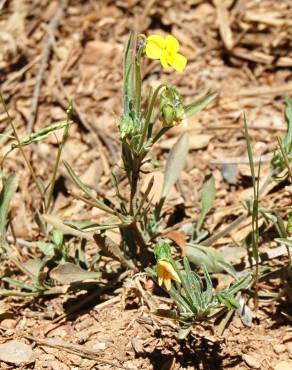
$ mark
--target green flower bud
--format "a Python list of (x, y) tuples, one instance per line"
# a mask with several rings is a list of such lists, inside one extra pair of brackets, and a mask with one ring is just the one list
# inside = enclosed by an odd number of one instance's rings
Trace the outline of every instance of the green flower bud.
[(123, 139), (126, 137), (130, 138), (133, 134), (135, 130), (134, 123), (131, 117), (129, 116), (122, 116), (120, 121), (120, 125), (119, 125), (121, 137)]
[(174, 86), (167, 86), (160, 96), (160, 107), (163, 121), (166, 126), (172, 126), (176, 125), (180, 123), (184, 117), (184, 107), (181, 101), (181, 99)]
[(162, 107), (162, 114), (164, 121), (167, 126), (171, 126), (172, 125), (175, 118), (175, 112), (172, 106), (168, 104)]
[(156, 244), (154, 248), (154, 254), (157, 261), (162, 260), (169, 260), (171, 255), (171, 252), (169, 244), (165, 242), (161, 242), (161, 243)]

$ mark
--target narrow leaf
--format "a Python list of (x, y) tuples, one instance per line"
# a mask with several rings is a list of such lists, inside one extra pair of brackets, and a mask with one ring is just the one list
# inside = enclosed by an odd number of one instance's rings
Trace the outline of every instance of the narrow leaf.
[(218, 92), (216, 91), (207, 95), (201, 99), (185, 107), (185, 113), (187, 117), (189, 117), (193, 115), (202, 110), (208, 105), (218, 96)]
[(289, 247), (292, 247), (292, 240), (287, 238), (275, 238), (274, 240), (279, 243), (282, 244), (283, 244)]
[(42, 216), (45, 221), (46, 222), (51, 225), (55, 228), (61, 231), (65, 234), (68, 235), (72, 235), (89, 240), (93, 240), (93, 234), (89, 232), (83, 232), (73, 228), (67, 225), (65, 225), (61, 219), (53, 215), (43, 214)]
[(77, 187), (81, 189), (89, 198), (93, 200), (97, 207), (109, 213), (115, 214), (115, 211), (114, 211), (109, 207), (101, 201), (97, 199), (92, 190), (83, 183), (69, 164), (68, 162), (64, 161), (64, 164), (71, 178)]
[(124, 114), (127, 117), (130, 113), (130, 109), (131, 102), (133, 98), (133, 34), (131, 34), (128, 40), (128, 42), (126, 46), (124, 57), (124, 73), (123, 92)]
[(197, 223), (197, 228), (196, 226), (197, 232), (201, 229), (201, 228), (207, 214), (211, 208), (216, 196), (215, 180), (213, 176), (214, 175), (210, 175), (205, 178), (201, 193), (201, 211), (199, 219)]
[(222, 254), (214, 248), (201, 245), (197, 244), (188, 244), (186, 250), (186, 255), (189, 261), (194, 264), (202, 268), (205, 266), (209, 272), (218, 273), (224, 271), (228, 272), (232, 276), (236, 276), (236, 272), (232, 265), (226, 262)]
[(290, 97), (286, 97), (286, 108), (285, 112), (287, 120), (288, 126), (288, 130), (286, 135), (284, 139), (283, 138), (283, 143), (286, 150), (287, 154), (291, 154), (289, 153), (292, 152), (292, 100)]
[(0, 194), (0, 246), (2, 247), (5, 245), (6, 241), (6, 234), (7, 218), (9, 209), (9, 205), (13, 196), (17, 189), (18, 184), (18, 180), (16, 178), (16, 174), (14, 173), (9, 176), (4, 184)]
[(20, 139), (19, 143), (15, 144), (13, 144), (12, 148), (17, 148), (25, 146), (37, 141), (40, 141), (46, 138), (50, 135), (57, 130), (64, 128), (68, 123), (67, 121), (63, 121), (51, 125), (44, 128), (37, 132), (33, 133), (30, 134)]
[(84, 270), (76, 265), (68, 262), (66, 263), (58, 266), (52, 270), (51, 269), (50, 275), (51, 279), (55, 280), (60, 283), (63, 284), (69, 284), (77, 282), (79, 282), (90, 279), (96, 279), (100, 277), (100, 273), (98, 272), (92, 272)]
[(180, 137), (171, 150), (167, 159), (165, 172), (163, 188), (161, 196), (162, 199), (166, 197), (174, 184), (177, 181), (184, 166), (188, 152), (189, 142), (189, 137), (187, 132)]

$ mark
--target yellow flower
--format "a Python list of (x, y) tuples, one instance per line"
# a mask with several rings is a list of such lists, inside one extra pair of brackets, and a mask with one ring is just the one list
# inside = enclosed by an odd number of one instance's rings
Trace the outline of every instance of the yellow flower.
[(182, 282), (181, 281), (177, 273), (170, 262), (163, 260), (159, 260), (157, 263), (157, 267), (158, 283), (160, 287), (164, 283), (166, 289), (168, 292), (171, 288), (171, 280), (174, 280), (178, 282)]
[(178, 40), (174, 37), (170, 35), (166, 36), (165, 38), (159, 35), (150, 35), (147, 40), (145, 51), (148, 58), (153, 59), (160, 59), (161, 64), (164, 68), (168, 68), (169, 66), (173, 67), (177, 71), (182, 72), (185, 68), (187, 61), (186, 57), (178, 53), (179, 49), (179, 44)]

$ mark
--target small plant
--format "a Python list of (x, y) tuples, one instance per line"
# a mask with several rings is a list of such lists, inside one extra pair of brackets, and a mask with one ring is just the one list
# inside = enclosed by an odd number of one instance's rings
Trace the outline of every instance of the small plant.
[[(115, 169), (112, 172), (112, 184), (115, 189), (118, 207), (107, 205), (101, 200), (96, 197), (93, 191), (84, 185), (69, 163), (65, 164), (69, 174), (77, 187), (82, 190), (84, 196), (78, 198), (93, 206), (101, 209), (107, 213), (110, 217), (103, 225), (96, 225), (94, 239), (99, 247), (103, 252), (121, 261), (124, 266), (134, 268), (138, 270), (149, 265), (153, 258), (153, 243), (158, 236), (157, 232), (162, 222), (161, 210), (168, 193), (178, 178), (183, 167), (188, 150), (188, 144), (187, 135), (181, 136), (171, 152), (166, 167), (164, 185), (160, 200), (153, 208), (148, 198), (153, 186), (153, 180), (149, 182), (147, 189), (143, 194), (140, 189), (141, 177), (146, 170), (152, 172), (155, 168), (155, 163), (150, 156), (151, 149), (162, 136), (173, 127), (180, 124), (190, 116), (204, 108), (217, 96), (216, 92), (209, 94), (201, 100), (189, 105), (185, 105), (175, 86), (171, 84), (162, 83), (154, 91), (150, 89), (147, 99), (142, 99), (142, 63), (145, 56), (151, 59), (159, 59), (164, 69), (171, 67), (180, 72), (184, 71), (187, 62), (186, 58), (179, 53), (179, 43), (173, 36), (169, 35), (164, 38), (158, 35), (151, 35), (147, 37), (141, 34), (136, 39), (131, 35), (126, 46), (124, 60), (123, 107), (123, 113), (118, 122), (122, 147), (122, 163), (118, 169), (124, 171), (129, 183), (129, 191), (125, 192), (120, 189)], [(119, 228), (121, 236), (121, 242), (119, 246), (109, 238), (106, 229)]]
[[(278, 139), (279, 147), (273, 158), (271, 171), (263, 187), (259, 186), (260, 169), (255, 173), (252, 150), (246, 121), (245, 132), (253, 186), (253, 197), (246, 202), (246, 214), (239, 217), (240, 222), (250, 215), (252, 220), (251, 254), (255, 261), (254, 276), (247, 274), (239, 278), (235, 268), (226, 262), (220, 252), (210, 246), (217, 236), (207, 237), (208, 233), (204, 228), (204, 222), (215, 198), (215, 182), (212, 174), (206, 177), (201, 191), (200, 214), (193, 228), (182, 263), (172, 258), (170, 241), (162, 238), (164, 226), (163, 207), (169, 192), (180, 176), (188, 153), (188, 133), (182, 134), (170, 151), (166, 164), (163, 186), (159, 201), (154, 206), (149, 198), (154, 186), (154, 178), (150, 180), (146, 188), (142, 192), (141, 181), (145, 173), (154, 172), (158, 162), (150, 156), (154, 145), (172, 128), (183, 123), (192, 115), (203, 109), (217, 97), (216, 91), (195, 102), (186, 106), (175, 85), (164, 82), (154, 89), (150, 88), (146, 99), (142, 95), (142, 66), (145, 57), (159, 61), (164, 69), (172, 68), (178, 72), (183, 72), (188, 60), (179, 52), (180, 46), (175, 37), (155, 35), (135, 37), (131, 35), (126, 45), (124, 59), (123, 102), (123, 112), (117, 123), (119, 130), (121, 146), (121, 161), (113, 167), (111, 174), (112, 185), (115, 191), (115, 201), (106, 202), (98, 197), (94, 190), (85, 185), (68, 162), (63, 163), (73, 183), (82, 193), (71, 192), (73, 197), (104, 212), (104, 221), (99, 224), (86, 220), (79, 222), (62, 220), (51, 214), (54, 188), (61, 159), (61, 153), (67, 138), (73, 112), (72, 104), (68, 106), (66, 121), (54, 124), (23, 138), (19, 138), (1, 95), (1, 99), (11, 125), (14, 142), (8, 154), (13, 150), (20, 150), (38, 191), (42, 204), (35, 217), (45, 241), (35, 242), (32, 246), (43, 256), (22, 263), (14, 256), (7, 240), (7, 226), (9, 222), (9, 204), (17, 188), (17, 180), (14, 173), (4, 180), (0, 196), (0, 239), (2, 252), (30, 279), (28, 283), (7, 276), (2, 279), (3, 283), (21, 289), (0, 289), (0, 295), (38, 296), (44, 294), (53, 294), (57, 292), (55, 284), (71, 285), (89, 279), (99, 279), (100, 271), (94, 271), (96, 262), (102, 254), (120, 261), (121, 268), (137, 271), (146, 270), (158, 284), (166, 290), (175, 303), (175, 310), (157, 310), (158, 314), (178, 320), (181, 328), (179, 337), (186, 337), (194, 323), (212, 319), (225, 310), (235, 310), (240, 307), (236, 298), (240, 291), (253, 286), (257, 305), (259, 293), (260, 268), (259, 247), (260, 233), (259, 220), (262, 216), (276, 225), (280, 236), (276, 241), (286, 245), (289, 257), (289, 280), (291, 276), (291, 215), (286, 229), (281, 217), (274, 212), (268, 213), (260, 207), (260, 194), (272, 180), (291, 177), (292, 141), (292, 100), (287, 98), (286, 115), (289, 129), (284, 139)], [(23, 150), (24, 146), (42, 140), (59, 129), (63, 129), (63, 136), (59, 146), (51, 180), (48, 185), (43, 184), (37, 177)], [(227, 272), (235, 278), (235, 282), (228, 288), (215, 293), (209, 272)], [(87, 261), (84, 251), (87, 240), (94, 240), (99, 249), (92, 261)], [(119, 229), (121, 243), (117, 243), (110, 238), (108, 230)], [(203, 272), (203, 279), (191, 269), (190, 262), (200, 267)], [(118, 177), (122, 174), (129, 184), (122, 189)], [(75, 256), (69, 253), (69, 244), (73, 239)], [(149, 267), (156, 262), (156, 268)], [(1, 162), (2, 168), (6, 155)], [(73, 236), (71, 240), (66, 237)]]
[[(179, 334), (179, 338), (184, 338), (189, 332), (193, 324), (199, 322), (209, 320), (215, 317), (220, 313), (222, 313), (222, 309), (238, 309), (240, 306), (235, 297), (236, 293), (246, 288), (250, 283), (252, 279), (251, 275), (247, 274), (239, 279), (232, 285), (228, 288), (215, 293), (213, 287), (208, 271), (203, 264), (203, 269), (205, 284), (205, 290), (201, 279), (191, 268), (187, 258), (183, 258), (183, 267), (171, 257), (170, 246), (167, 242), (161, 242), (154, 247), (154, 251), (157, 263), (156, 270), (151, 269), (147, 269), (148, 273), (157, 281), (161, 287), (163, 283), (167, 292), (176, 304), (176, 310), (157, 310), (156, 313), (179, 321), (181, 328)], [(170, 284), (173, 279), (174, 284)]]
[[(180, 124), (191, 115), (203, 109), (218, 96), (216, 92), (209, 94), (193, 104), (185, 105), (175, 85), (163, 83), (154, 90), (150, 89), (147, 99), (142, 97), (142, 62), (145, 57), (160, 61), (163, 68), (173, 68), (180, 73), (186, 68), (187, 60), (179, 51), (180, 46), (176, 38), (170, 35), (164, 37), (157, 35), (144, 36), (140, 35), (136, 38), (131, 35), (126, 45), (124, 60), (123, 111), (118, 123), (122, 148), (122, 163), (116, 166), (111, 173), (112, 184), (116, 192), (116, 203), (107, 204), (96, 196), (95, 192), (84, 184), (69, 163), (64, 164), (74, 184), (82, 191), (82, 195), (72, 192), (72, 196), (104, 211), (107, 217), (103, 223), (97, 224), (91, 222), (75, 223), (70, 220), (61, 220), (51, 214), (53, 199), (53, 193), (63, 147), (67, 138), (73, 112), (72, 103), (68, 107), (66, 121), (51, 125), (20, 139), (1, 94), (1, 100), (11, 126), (14, 141), (11, 149), (1, 161), (2, 168), (6, 157), (12, 150), (20, 150), (40, 196), (41, 206), (35, 216), (41, 232), (48, 241), (34, 243), (34, 247), (45, 256), (30, 261), (33, 274), (14, 257), (14, 264), (32, 280), (32, 284), (22, 284), (7, 277), (5, 283), (23, 288), (21, 293), (36, 295), (50, 291), (54, 286), (53, 281), (68, 283), (98, 275), (95, 271), (89, 272), (80, 268), (89, 266), (84, 257), (83, 249), (87, 240), (93, 239), (102, 253), (120, 261), (123, 267), (139, 271), (153, 262), (153, 244), (159, 237), (158, 229), (164, 224), (161, 212), (165, 200), (171, 188), (178, 178), (183, 167), (188, 150), (188, 139), (186, 134), (181, 136), (169, 155), (166, 167), (164, 185), (160, 201), (153, 207), (149, 199), (149, 194), (153, 186), (153, 180), (149, 182), (145, 193), (140, 190), (141, 177), (146, 170), (151, 172), (156, 166), (155, 161), (150, 156), (151, 149), (162, 136), (173, 127)], [(41, 183), (24, 152), (23, 147), (47, 138), (51, 133), (63, 129), (63, 136), (59, 146), (51, 180), (48, 185)], [(7, 243), (6, 231), (8, 222), (8, 205), (17, 187), (15, 175), (11, 175), (3, 186), (2, 193), (3, 197), (0, 207), (2, 214), (2, 221), (1, 247), (7, 256), (11, 259), (11, 250)], [(63, 236), (70, 235), (81, 239), (81, 248), (77, 247), (75, 260), (68, 252), (68, 238)], [(124, 192), (120, 187), (115, 170), (123, 171), (128, 180), (129, 188)], [(121, 242), (117, 245), (107, 234), (107, 230), (118, 228), (121, 235)], [(54, 273), (59, 267), (66, 279)], [(10, 294), (8, 290), (2, 290), (2, 294)], [(67, 278), (70, 271), (73, 279)], [(60, 234), (57, 242), (56, 233)], [(94, 261), (89, 265), (94, 267)]]

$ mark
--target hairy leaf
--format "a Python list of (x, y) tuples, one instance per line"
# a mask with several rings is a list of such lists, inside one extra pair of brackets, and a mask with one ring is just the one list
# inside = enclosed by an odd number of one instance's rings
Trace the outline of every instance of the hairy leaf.
[(80, 282), (89, 279), (96, 279), (100, 277), (100, 273), (98, 272), (93, 272), (84, 270), (78, 266), (72, 263), (67, 262), (67, 263), (58, 266), (51, 270), (50, 275), (51, 278), (62, 284), (69, 284), (77, 282)]
[(16, 178), (15, 172), (9, 176), (4, 184), (0, 194), (0, 246), (2, 247), (5, 245), (6, 241), (6, 234), (7, 218), (9, 209), (9, 205), (13, 196), (17, 189), (18, 185), (18, 181)]
[(215, 199), (216, 191), (215, 184), (215, 180), (213, 176), (214, 175), (210, 175), (205, 178), (201, 193), (201, 211), (199, 219), (197, 223), (197, 231), (199, 231), (200, 230), (202, 226), (206, 216), (209, 211), (210, 210)]
[(218, 92), (216, 91), (207, 95), (201, 99), (189, 105), (185, 106), (185, 113), (187, 117), (189, 117), (204, 109), (207, 106), (218, 96)]
[(189, 138), (187, 132), (180, 137), (171, 150), (167, 159), (165, 172), (164, 181), (161, 197), (162, 199), (166, 197), (174, 184), (177, 181), (184, 166), (188, 152), (189, 142)]

